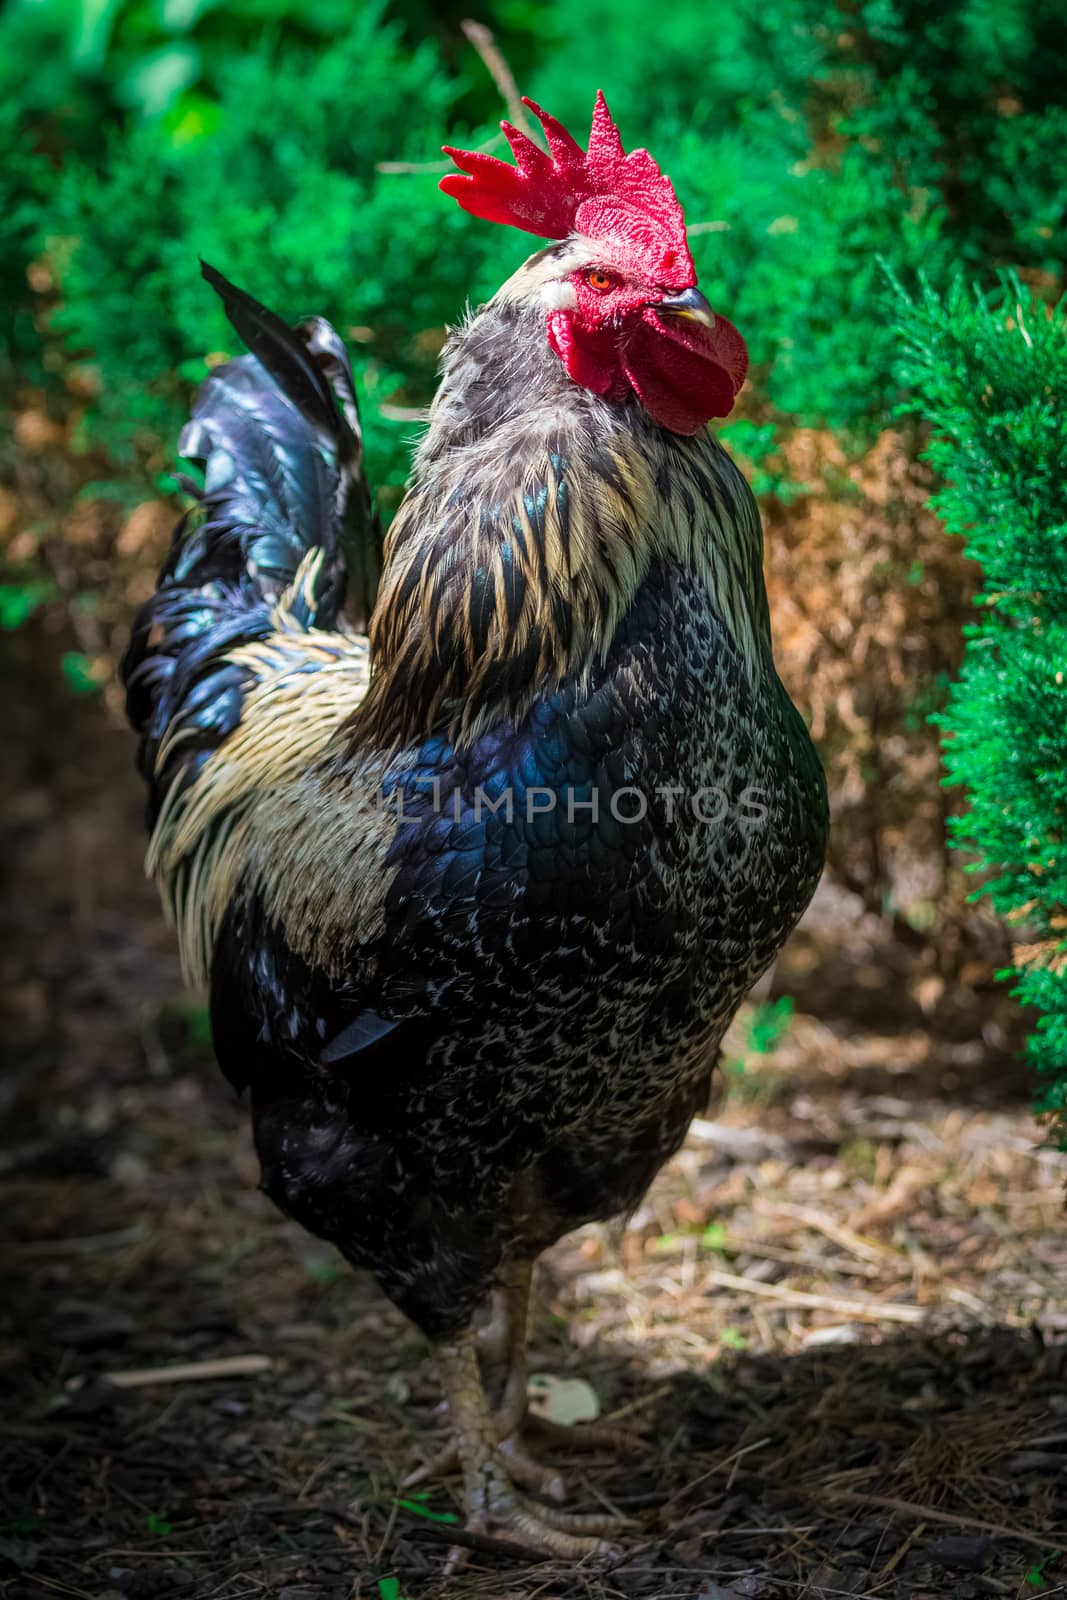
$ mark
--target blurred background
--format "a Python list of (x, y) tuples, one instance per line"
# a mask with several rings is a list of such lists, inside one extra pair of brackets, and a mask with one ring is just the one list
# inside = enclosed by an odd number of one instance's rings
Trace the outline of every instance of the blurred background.
[[(412, 1336), (257, 1196), (242, 1115), (213, 1073), (203, 1000), (182, 990), (173, 943), (142, 874), (141, 797), (115, 675), (133, 609), (150, 593), (177, 514), (176, 441), (195, 383), (236, 349), (197, 264), (200, 255), (291, 320), (314, 311), (332, 319), (352, 349), (380, 509), (395, 511), (448, 324), (495, 289), (531, 249), (525, 235), (477, 223), (437, 193), (443, 141), (502, 152), (498, 123), (515, 83), (583, 135), (600, 86), (629, 146), (648, 145), (683, 200), (702, 288), (748, 339), (752, 375), (722, 435), (760, 497), (779, 670), (816, 736), (830, 781), (834, 825), (826, 876), (811, 913), (730, 1037), (721, 1104), (621, 1237), (593, 1230), (556, 1252), (554, 1314), (607, 1344), (606, 1389), (714, 1361), (869, 1346), (936, 1312), (1001, 1330), (1007, 1344), (974, 1343), (973, 1365), (1006, 1391), (1047, 1377), (1023, 1330), (1064, 1328), (1063, 1158), (1039, 1146), (1033, 1075), (1021, 1052), (1033, 1022), (995, 975), (1038, 949), (1044, 986), (1061, 982), (1062, 906), (1031, 935), (971, 896), (984, 851), (949, 848), (965, 795), (946, 780), (940, 744), (974, 617), (998, 598), (961, 537), (976, 517), (932, 502), (931, 428), (949, 409), (935, 366), (955, 337), (956, 408), (992, 406), (1011, 363), (958, 296), (991, 293), (1038, 316), (1063, 293), (1067, 268), (1067, 60), (1061, 0), (677, 0), (669, 6), (485, 0), (470, 30), (466, 5), (415, 0), (8, 0), (0, 19), (0, 619), (8, 729), (4, 805), (10, 938), (1, 957), (8, 1017), (0, 1179), (17, 1292), (0, 1333), (0, 1379), (24, 1386), (35, 1422), (13, 1453), (0, 1556), (20, 1583), (55, 1554), (56, 1515), (81, 1520), (64, 1593), (99, 1592), (116, 1540), (136, 1574), (167, 1562), (186, 1521), (215, 1552), (269, 1547), (272, 1492), (296, 1479), (324, 1421), (365, 1381), (364, 1430), (407, 1426)], [(249, 1347), (282, 1350), (299, 1436), (270, 1432), (271, 1407), (237, 1385), (159, 1417), (82, 1383), (102, 1371)], [(204, 1509), (206, 1461), (180, 1469), (185, 1443), (237, 1425), (270, 1467), (247, 1491), (260, 1509), (242, 1533)], [(930, 1480), (883, 1449), (881, 1494), (950, 1504), (953, 1467)], [(809, 1415), (814, 1367), (778, 1372), (782, 1419)], [(94, 1444), (41, 1444), (57, 1403)], [(887, 1373), (847, 1368), (852, 1417)], [(363, 1320), (375, 1357), (359, 1375), (342, 1335)], [(1062, 1060), (1046, 1053), (1045, 1105), (1063, 1103)], [(101, 1451), (112, 1463), (118, 1512), (100, 1510)], [(1051, 1528), (1058, 1514), (1047, 1482), (1025, 1514)], [(970, 466), (1009, 481), (982, 433)], [(269, 1575), (243, 1591), (231, 1575), (212, 1594), (275, 1593)], [(993, 792), (1011, 765), (995, 748), (983, 758)], [(971, 1401), (963, 1391), (943, 1407), (967, 1434)], [(307, 1569), (328, 1584), (331, 1560), (314, 1545)], [(325, 1482), (350, 1470), (330, 1444)], [(130, 1457), (129, 1431), (156, 1442)], [(827, 1473), (841, 1464), (820, 1434)]]

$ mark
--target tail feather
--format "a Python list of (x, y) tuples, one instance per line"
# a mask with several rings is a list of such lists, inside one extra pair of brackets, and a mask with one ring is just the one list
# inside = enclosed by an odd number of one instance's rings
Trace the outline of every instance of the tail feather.
[(180, 521), (155, 594), (136, 617), (122, 668), (130, 720), (142, 736), (139, 765), (150, 787), (149, 824), (193, 782), (204, 763), (237, 726), (254, 674), (247, 664), (234, 665), (232, 652), (278, 633), (280, 608), (289, 629), (337, 629), (347, 588), (352, 589), (353, 609), (364, 622), (372, 607), (379, 568), (379, 532), (363, 470), (362, 438), (351, 370), (343, 343), (330, 325), (318, 317), (292, 327), (204, 263), (203, 274), (222, 299), (229, 319), (252, 352), (216, 368), (201, 386), (181, 441), (181, 453), (203, 471), (203, 487), (190, 486), (198, 505)]

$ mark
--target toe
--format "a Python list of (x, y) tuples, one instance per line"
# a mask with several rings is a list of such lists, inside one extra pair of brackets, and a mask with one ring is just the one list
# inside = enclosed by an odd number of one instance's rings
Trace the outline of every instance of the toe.
[(412, 1489), (433, 1478), (445, 1475), (455, 1470), (459, 1464), (459, 1455), (456, 1443), (452, 1441), (437, 1452), (430, 1461), (414, 1470), (401, 1480), (400, 1487), (405, 1490)]
[(567, 1495), (563, 1479), (557, 1471), (538, 1462), (525, 1451), (517, 1439), (511, 1438), (501, 1444), (500, 1453), (504, 1460), (510, 1477), (518, 1486), (557, 1502), (562, 1502)]
[(543, 1508), (519, 1504), (508, 1518), (508, 1530), (523, 1543), (543, 1551), (546, 1556), (553, 1556), (569, 1560), (578, 1560), (588, 1557), (605, 1557), (615, 1554), (615, 1548), (610, 1543), (596, 1535), (582, 1533), (556, 1526), (554, 1518), (550, 1521)]
[(632, 1453), (643, 1448), (645, 1443), (641, 1436), (612, 1425), (598, 1422), (559, 1423), (530, 1410), (524, 1419), (523, 1427), (536, 1437), (563, 1449), (624, 1451)]
[(598, 1539), (616, 1539), (635, 1526), (630, 1520), (618, 1514), (604, 1513), (574, 1513), (547, 1506), (535, 1508), (538, 1518), (551, 1528), (567, 1533)]

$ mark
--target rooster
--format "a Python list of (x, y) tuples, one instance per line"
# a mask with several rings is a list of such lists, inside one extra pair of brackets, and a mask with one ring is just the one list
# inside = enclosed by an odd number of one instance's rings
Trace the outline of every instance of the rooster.
[[(249, 1097), (264, 1191), (287, 1213), (367, 1270), (435, 1348), (470, 1527), (573, 1559), (599, 1547), (606, 1529), (549, 1503), (561, 1489), (524, 1443), (526, 1330), (533, 1263), (568, 1230), (633, 1209), (704, 1103), (720, 1039), (746, 991), (771, 962), (811, 897), (822, 866), (827, 823), (824, 778), (804, 725), (774, 671), (755, 500), (707, 423), (729, 413), (747, 371), (745, 343), (698, 290), (680, 202), (648, 151), (626, 152), (601, 94), (587, 149), (530, 100), (549, 148), (503, 123), (516, 163), (449, 149), (457, 168), (439, 186), (472, 215), (550, 240), (452, 334), (407, 493), (381, 550), (365, 476), (352, 374), (341, 339), (321, 318), (292, 327), (204, 265), (250, 353), (215, 369), (202, 386), (180, 448), (204, 469), (198, 509), (179, 526), (156, 593), (137, 616), (123, 670), (149, 796), (149, 866), (176, 927), (187, 977), (209, 986), (214, 1045), (223, 1073)], [(494, 1294), (505, 1314), (502, 1370), (480, 1363), (476, 1325)], [(366, 630), (341, 616), (346, 586)]]

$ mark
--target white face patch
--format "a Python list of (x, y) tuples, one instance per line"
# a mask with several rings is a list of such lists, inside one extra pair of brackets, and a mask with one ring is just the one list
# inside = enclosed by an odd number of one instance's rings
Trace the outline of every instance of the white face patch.
[(597, 242), (583, 235), (573, 234), (563, 245), (539, 251), (525, 262), (501, 287), (494, 298), (497, 303), (531, 306), (540, 303), (546, 311), (575, 309), (577, 301), (573, 285), (566, 281), (576, 271), (596, 267), (613, 270), (610, 254), (603, 241)]
[(577, 296), (574, 286), (570, 282), (557, 280), (545, 284), (542, 288), (541, 293), (542, 303), (546, 311), (573, 309), (577, 307)]

